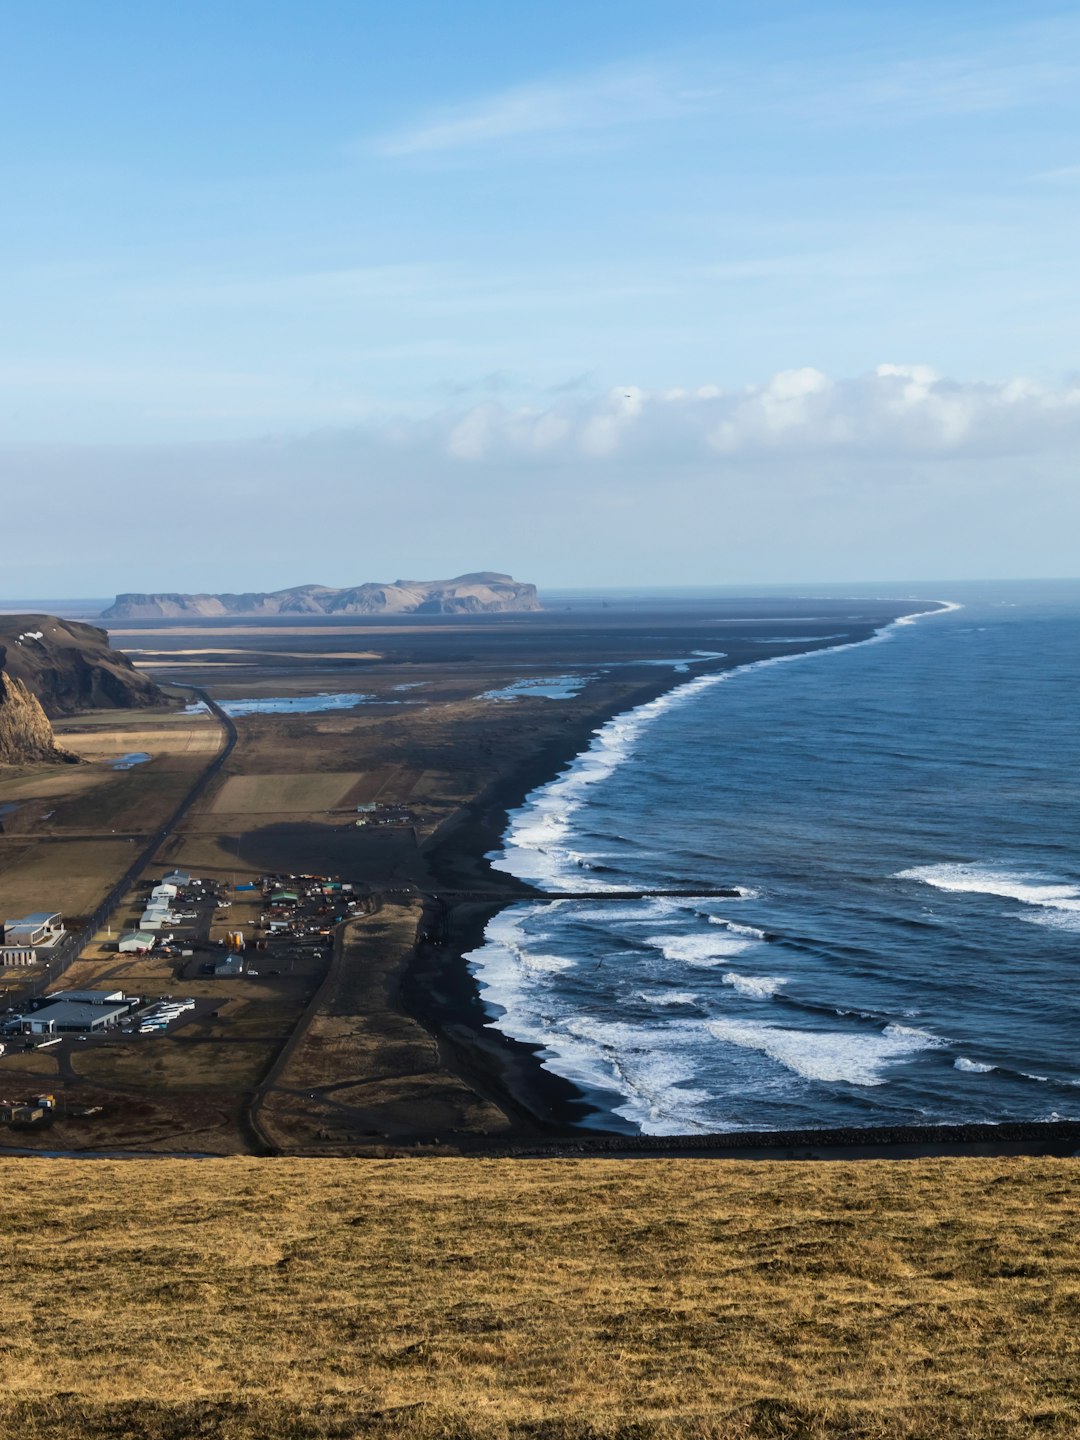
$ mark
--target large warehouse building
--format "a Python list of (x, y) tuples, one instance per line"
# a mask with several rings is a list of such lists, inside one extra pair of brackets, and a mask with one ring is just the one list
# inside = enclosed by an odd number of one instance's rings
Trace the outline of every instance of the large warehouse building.
[(23, 1032), (35, 1035), (57, 1035), (67, 1033), (92, 1033), (112, 1028), (130, 1011), (129, 1003), (111, 1004), (96, 1004), (62, 1000), (31, 1013), (17, 1017)]
[(7, 1024), (5, 1028), (33, 1035), (59, 1035), (67, 1033), (91, 1034), (112, 1028), (138, 1004), (137, 998), (124, 996), (121, 991), (72, 991), (58, 993), (37, 1009), (14, 1017)]

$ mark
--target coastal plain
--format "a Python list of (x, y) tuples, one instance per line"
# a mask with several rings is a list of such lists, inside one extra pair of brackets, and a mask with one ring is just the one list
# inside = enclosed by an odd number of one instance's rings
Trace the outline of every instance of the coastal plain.
[[(614, 603), (578, 597), (543, 612), (466, 617), (338, 617), (121, 621), (109, 638), (174, 695), (171, 709), (75, 716), (58, 724), (60, 739), (92, 764), (6, 775), (0, 801), (14, 805), (4, 829), (0, 900), (8, 913), (61, 908), (72, 924), (92, 911), (226, 743), (221, 717), (193, 707), (193, 691), (207, 693), (231, 712), (236, 741), (196, 803), (161, 840), (143, 874), (144, 885), (176, 867), (226, 888), (232, 904), (210, 927), (211, 943), (238, 929), (252, 935), (263, 909), (260, 890), (236, 890), (272, 873), (335, 875), (365, 901), (351, 923), (335, 930), (331, 953), (237, 977), (206, 977), (197, 963), (116, 954), (115, 933), (138, 923), (142, 891), (135, 885), (58, 985), (183, 994), (199, 1001), (198, 1013), (150, 1043), (117, 1036), (59, 1045), (53, 1058), (17, 1050), (0, 1059), (2, 1089), (25, 1091), (47, 1072), (66, 1099), (96, 1115), (16, 1137), (23, 1148), (52, 1150), (354, 1155), (401, 1147), (451, 1149), (569, 1134), (597, 1107), (489, 1024), (462, 956), (479, 943), (487, 917), (532, 887), (489, 867), (510, 810), (583, 750), (601, 723), (701, 673), (871, 635), (912, 603), (839, 600)], [(129, 770), (114, 773), (109, 761), (134, 750), (150, 757)]]

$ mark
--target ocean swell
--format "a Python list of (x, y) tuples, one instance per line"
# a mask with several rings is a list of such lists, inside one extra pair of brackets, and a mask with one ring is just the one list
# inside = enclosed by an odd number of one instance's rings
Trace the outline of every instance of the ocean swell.
[(895, 878), (919, 881), (937, 890), (962, 894), (976, 894), (1012, 900), (1029, 910), (1017, 912), (1016, 918), (1063, 929), (1080, 931), (1080, 884), (1029, 870), (1011, 869), (1004, 865), (951, 862), (914, 867), (898, 872)]

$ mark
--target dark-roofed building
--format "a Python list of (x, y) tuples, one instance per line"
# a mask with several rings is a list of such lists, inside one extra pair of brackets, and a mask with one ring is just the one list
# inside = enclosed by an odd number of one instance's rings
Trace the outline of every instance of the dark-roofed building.
[(130, 1003), (89, 1003), (67, 1000), (58, 1000), (20, 1018), (23, 1030), (33, 1034), (91, 1033), (112, 1028), (130, 1011)]

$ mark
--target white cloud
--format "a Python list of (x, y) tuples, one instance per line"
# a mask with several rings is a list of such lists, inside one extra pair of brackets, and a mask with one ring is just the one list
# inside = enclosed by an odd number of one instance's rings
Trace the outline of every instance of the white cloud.
[(1080, 386), (1048, 389), (1022, 378), (996, 383), (949, 380), (926, 365), (883, 363), (870, 374), (836, 380), (811, 367), (780, 371), (766, 381), (725, 392), (714, 386), (649, 392), (628, 385), (591, 398), (564, 400), (547, 407), (507, 407), (491, 402), (414, 424), (416, 443), (433, 444), (454, 459), (476, 463), (535, 458), (598, 461), (648, 457), (657, 463), (725, 457), (843, 453), (878, 459), (1025, 454), (1075, 444), (1080, 438)]
[[(661, 584), (886, 577), (1074, 575), (1080, 506), (1076, 461), (1080, 439), (1080, 387), (1045, 388), (1023, 378), (997, 383), (950, 380), (919, 364), (886, 363), (866, 375), (833, 378), (812, 367), (792, 368), (743, 387), (620, 387), (604, 394), (565, 393), (518, 406), (489, 397), (479, 404), (265, 440), (153, 446), (1, 446), (0, 472), (6, 480), (4, 522), (13, 533), (40, 523), (41, 495), (49, 496), (51, 547), (8, 578), (8, 592), (94, 594), (115, 583), (131, 589), (261, 588), (312, 577), (338, 585), (364, 578), (497, 568), (549, 583)], [(169, 514), (168, 555), (159, 547), (161, 514)], [(232, 540), (239, 526), (247, 539), (241, 556)], [(283, 543), (280, 514), (293, 516)]]

